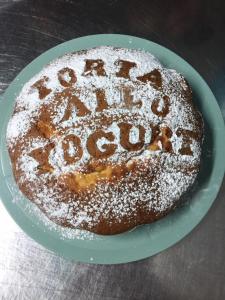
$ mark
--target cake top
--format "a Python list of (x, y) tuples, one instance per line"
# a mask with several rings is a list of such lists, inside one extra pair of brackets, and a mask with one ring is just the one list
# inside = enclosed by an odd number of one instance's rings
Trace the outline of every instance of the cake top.
[[(200, 145), (201, 129), (199, 125), (199, 119), (191, 101), (191, 91), (183, 76), (174, 70), (164, 68), (158, 60), (149, 53), (136, 50), (108, 47), (99, 47), (84, 51), (68, 54), (53, 61), (28, 82), (24, 86), (16, 101), (14, 113), (8, 125), (7, 132), (7, 138), (9, 149), (20, 148), (19, 155), (16, 155), (16, 167), (21, 173), (20, 181), (27, 181), (34, 184), (41, 180), (46, 181), (54, 178), (75, 192), (88, 188), (102, 180), (105, 185), (97, 187), (101, 197), (106, 197), (105, 182), (115, 177), (124, 177), (131, 168), (141, 168), (149, 163), (156, 164), (158, 158), (165, 169), (182, 165), (187, 168), (199, 163), (200, 157)], [(158, 174), (158, 179), (161, 183), (160, 192), (161, 201), (157, 201), (157, 210), (163, 210), (171, 204), (170, 194), (174, 188), (180, 189), (179, 195), (193, 179), (181, 175), (179, 169), (170, 174), (162, 169)], [(54, 202), (48, 198), (54, 198), (55, 191), (49, 187), (39, 192), (37, 198), (42, 198), (49, 194), (45, 201)], [(136, 198), (145, 194), (149, 187), (141, 187)], [(118, 193), (113, 196), (116, 202), (122, 195)], [(63, 212), (63, 205), (59, 205), (58, 215)], [(127, 189), (127, 200), (131, 191)], [(126, 189), (122, 198), (126, 199)], [(126, 209), (121, 206), (121, 212)]]

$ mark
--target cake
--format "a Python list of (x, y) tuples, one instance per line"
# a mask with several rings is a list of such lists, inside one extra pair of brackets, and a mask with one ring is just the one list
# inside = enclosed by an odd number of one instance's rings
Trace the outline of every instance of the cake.
[(165, 68), (152, 54), (142, 51), (104, 46), (67, 54), (51, 62), (25, 84), (16, 99), (14, 110), (7, 127), (7, 144), (16, 183), (23, 194), (38, 207), (52, 221), (62, 226), (90, 231), (99, 234), (108, 235), (125, 232), (139, 225), (153, 222), (167, 215), (182, 201), (182, 195), (190, 189), (195, 180), (200, 168), (201, 147), (203, 132), (203, 122), (200, 114), (194, 106), (191, 89), (184, 77), (175, 70)]

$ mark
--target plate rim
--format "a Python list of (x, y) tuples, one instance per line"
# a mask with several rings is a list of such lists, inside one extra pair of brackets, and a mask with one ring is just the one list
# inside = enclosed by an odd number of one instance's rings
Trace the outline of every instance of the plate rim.
[[(148, 251), (137, 256), (137, 250), (129, 254), (129, 258), (123, 255), (119, 258), (114, 256), (114, 251), (108, 251), (107, 257), (103, 258), (97, 252), (94, 256), (89, 250), (82, 248), (82, 255), (71, 255), (63, 250), (62, 252), (52, 240), (51, 244), (45, 242), (40, 238), (39, 234), (43, 234), (43, 232), (35, 229), (33, 227), (27, 228), (27, 224), (20, 220), (23, 216), (16, 211), (16, 205), (11, 207), (4, 194), (2, 198), (2, 188), (0, 190), (1, 199), (8, 212), (14, 220), (21, 228), (25, 232), (33, 239), (46, 248), (57, 253), (63, 257), (86, 263), (111, 264), (125, 263), (146, 258), (156, 254), (168, 248), (177, 243), (190, 233), (200, 222), (207, 213), (216, 198), (223, 180), (225, 165), (217, 169), (217, 176), (219, 176), (218, 185), (215, 189), (207, 208), (198, 219), (195, 224), (186, 230), (186, 232), (177, 238), (169, 240), (170, 242), (166, 241), (160, 248), (154, 251)], [(87, 40), (90, 47), (85, 48), (95, 47), (96, 42), (103, 41), (106, 39), (111, 40), (114, 44), (114, 46), (118, 46), (118, 39), (124, 40), (125, 44), (132, 40), (131, 46), (133, 45), (133, 41), (148, 44), (150, 48), (152, 46), (161, 48), (164, 51), (171, 54), (176, 57), (190, 68), (199, 78), (205, 84), (205, 88), (209, 92), (215, 103), (215, 109), (218, 114), (218, 118), (217, 122), (220, 122), (220, 131), (225, 132), (224, 124), (221, 112), (218, 104), (214, 95), (206, 82), (202, 77), (191, 65), (178, 55), (165, 47), (151, 41), (137, 37), (127, 35), (113, 34), (100, 34), (96, 35), (91, 35), (73, 39), (65, 42), (54, 47), (41, 54), (26, 66), (15, 78), (4, 93), (4, 94), (0, 96), (0, 108), (5, 104), (3, 98), (7, 98), (13, 86), (17, 85), (20, 77), (41, 60), (45, 57), (54, 55), (55, 56), (48, 61), (50, 61), (66, 53), (65, 48), (67, 45), (71, 45), (79, 41), (85, 43)], [(221, 142), (221, 148), (225, 150), (225, 140)], [(0, 178), (3, 174), (1, 165), (0, 172)], [(4, 185), (3, 180), (1, 180), (1, 187)], [(89, 259), (95, 256), (94, 261)], [(104, 42), (103, 42), (102, 45), (109, 45)], [(90, 46), (93, 42), (94, 46)], [(91, 249), (92, 253), (95, 250)], [(120, 41), (119, 44), (123, 44)]]

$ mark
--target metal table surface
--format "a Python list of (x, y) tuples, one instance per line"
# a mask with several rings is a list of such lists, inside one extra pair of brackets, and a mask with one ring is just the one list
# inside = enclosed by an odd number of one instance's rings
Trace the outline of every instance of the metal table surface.
[[(133, 263), (118, 265), (92, 265), (71, 262), (61, 258), (40, 246), (21, 231), (9, 216), (1, 204), (0, 209), (0, 299), (29, 299), (33, 300), (52, 299), (56, 300), (71, 299), (81, 300), (98, 299), (110, 300), (121, 299), (155, 300), (164, 299), (168, 300), (185, 299), (221, 300), (225, 298), (225, 180), (219, 194), (210, 211), (200, 224), (183, 240), (171, 248), (151, 258)], [(224, 86), (225, 82), (225, 1), (163, 1), (107, 0), (83, 1), (57, 0), (53, 1), (43, 0), (0, 0), (0, 95), (4, 91), (20, 70), (41, 53), (50, 48), (64, 41), (81, 36), (99, 33), (121, 33), (144, 37), (167, 47), (179, 54), (196, 68), (204, 77), (213, 91), (225, 116)]]

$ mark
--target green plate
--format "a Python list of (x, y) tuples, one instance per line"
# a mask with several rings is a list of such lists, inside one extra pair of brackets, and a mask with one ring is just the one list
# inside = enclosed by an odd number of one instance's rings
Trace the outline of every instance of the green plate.
[[(217, 195), (223, 178), (225, 167), (224, 159), (225, 151), (225, 132), (223, 119), (215, 98), (205, 81), (187, 62), (171, 51), (157, 44), (143, 39), (124, 35), (104, 34), (83, 37), (66, 42), (51, 49), (40, 56), (27, 66), (14, 80), (6, 91), (0, 104), (1, 143), (0, 187), (0, 196), (7, 210), (20, 227), (32, 238), (47, 248), (67, 258), (82, 262), (108, 264), (129, 262), (149, 257), (173, 245), (188, 234), (201, 220), (206, 214)], [(193, 89), (195, 103), (203, 115), (205, 123), (205, 138), (203, 148), (203, 156), (201, 170), (195, 185), (187, 195), (187, 203), (165, 218), (153, 224), (141, 226), (129, 232), (113, 236), (86, 235), (70, 237), (71, 231), (62, 235), (62, 231), (59, 226), (51, 227), (43, 218), (31, 202), (21, 195), (15, 184), (6, 147), (5, 133), (7, 124), (13, 109), (15, 98), (19, 93), (24, 83), (40, 71), (42, 67), (54, 59), (66, 53), (78, 50), (91, 48), (103, 45), (107, 45), (130, 48), (143, 49), (152, 53), (168, 68), (174, 68), (185, 76)]]

